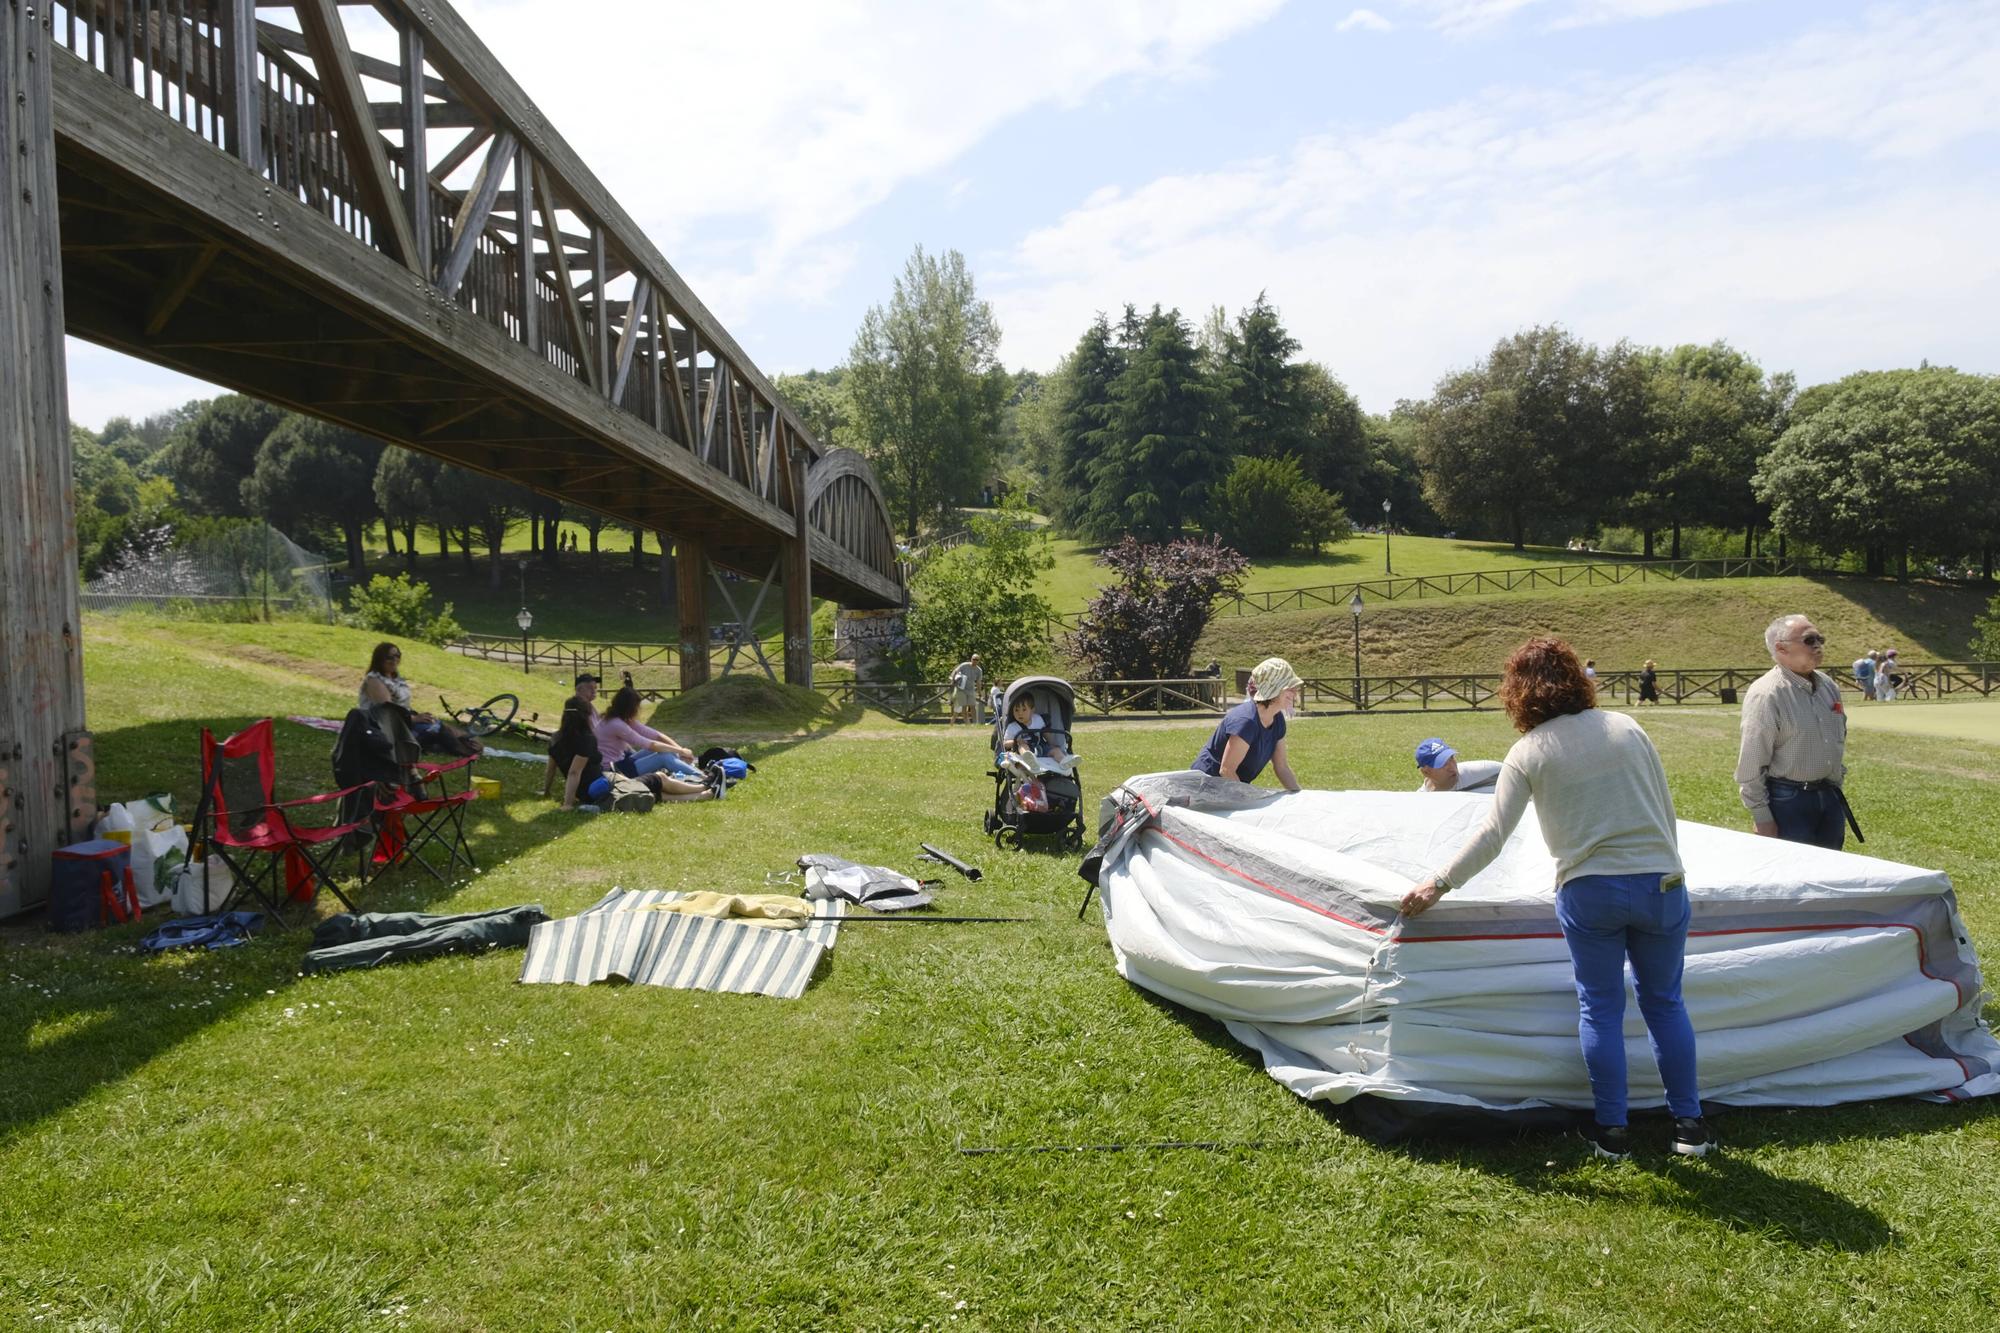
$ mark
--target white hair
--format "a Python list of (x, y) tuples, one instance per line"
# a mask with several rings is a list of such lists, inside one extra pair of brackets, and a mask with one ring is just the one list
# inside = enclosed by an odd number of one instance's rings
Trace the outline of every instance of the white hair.
[(1788, 629), (1796, 623), (1809, 623), (1810, 618), (1802, 614), (1787, 614), (1779, 617), (1770, 623), (1764, 634), (1767, 649), (1775, 661), (1778, 644), (1785, 639)]

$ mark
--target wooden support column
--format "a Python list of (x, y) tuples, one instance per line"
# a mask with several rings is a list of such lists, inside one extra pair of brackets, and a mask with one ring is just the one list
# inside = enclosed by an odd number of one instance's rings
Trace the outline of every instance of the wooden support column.
[(701, 539), (681, 536), (676, 539), (676, 568), (680, 633), (680, 684), (683, 691), (707, 683), (710, 677), (707, 579), (708, 571), (705, 544)]
[[(784, 676), (787, 684), (811, 687), (813, 683), (812, 608), (810, 534), (806, 501), (807, 461), (805, 450), (793, 447), (783, 451), (789, 456), (790, 492), (795, 523), (794, 538), (782, 543), (784, 599)], [(782, 446), (786, 434), (774, 427), (771, 444), (775, 450)]]
[(76, 781), (89, 775), (84, 713), (66, 390), (63, 298), (49, 61), (55, 57), (49, 29), (50, 5), (32, 0), (0, 0), (0, 222), (0, 386), (0, 578), (0, 638), (7, 660), (0, 672), (0, 917), (40, 904), (48, 895), (51, 850), (73, 839), (97, 812)]

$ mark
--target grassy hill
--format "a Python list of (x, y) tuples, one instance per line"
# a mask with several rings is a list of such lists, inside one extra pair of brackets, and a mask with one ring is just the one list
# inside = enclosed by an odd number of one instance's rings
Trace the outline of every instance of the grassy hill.
[[(1828, 662), (1845, 664), (1866, 649), (1896, 646), (1905, 660), (1963, 660), (1975, 617), (1986, 604), (1987, 592), (1971, 587), (1844, 578), (1828, 579), (1782, 578), (1665, 583), (1367, 604), (1360, 619), (1362, 668), (1365, 673), (1495, 671), (1510, 651), (1531, 634), (1557, 634), (1607, 670), (1635, 669), (1649, 656), (1666, 668), (1748, 665), (1766, 660), (1762, 631), (1778, 615), (1798, 611), (1812, 615), (1829, 638)], [(1267, 655), (1285, 655), (1305, 674), (1346, 674), (1352, 670), (1353, 616), (1344, 611), (1217, 617), (1201, 642), (1197, 662), (1214, 655), (1228, 668), (1248, 667)]]

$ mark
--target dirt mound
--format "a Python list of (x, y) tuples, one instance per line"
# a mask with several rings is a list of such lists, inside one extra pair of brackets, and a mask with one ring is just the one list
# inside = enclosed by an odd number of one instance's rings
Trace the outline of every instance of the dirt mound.
[(718, 733), (751, 730), (796, 730), (833, 720), (838, 712), (827, 697), (809, 688), (776, 683), (760, 675), (730, 675), (663, 702), (654, 715), (657, 723)]

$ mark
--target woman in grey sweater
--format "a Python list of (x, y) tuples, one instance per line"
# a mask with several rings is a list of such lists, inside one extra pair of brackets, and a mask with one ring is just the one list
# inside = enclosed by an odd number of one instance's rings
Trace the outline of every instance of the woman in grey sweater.
[(1586, 1135), (1598, 1156), (1628, 1157), (1626, 1055), (1623, 1030), (1625, 964), (1631, 962), (1640, 1006), (1675, 1123), (1673, 1152), (1701, 1156), (1716, 1146), (1702, 1115), (1697, 1087), (1694, 1032), (1680, 993), (1690, 908), (1677, 846), (1675, 817), (1661, 761), (1643, 729), (1629, 717), (1596, 708), (1594, 685), (1566, 642), (1542, 637), (1525, 643), (1506, 663), (1500, 698), (1521, 737), (1508, 751), (1486, 820), (1446, 866), (1407, 894), (1400, 905), (1408, 918), (1423, 914), (1445, 893), (1473, 878), (1495, 858), (1532, 798), (1545, 844), (1556, 860), (1557, 914), (1573, 963), (1580, 1008), (1579, 1034), (1595, 1103), (1595, 1123)]

